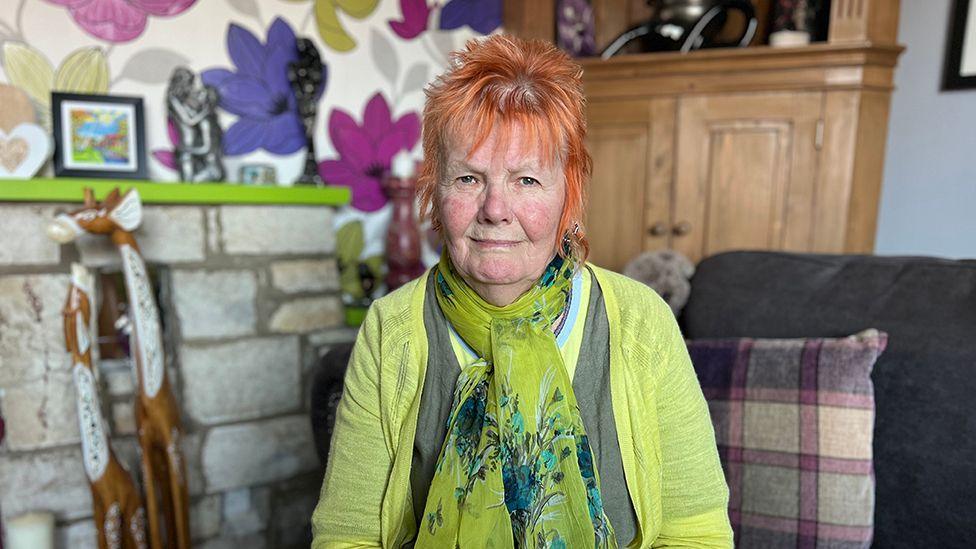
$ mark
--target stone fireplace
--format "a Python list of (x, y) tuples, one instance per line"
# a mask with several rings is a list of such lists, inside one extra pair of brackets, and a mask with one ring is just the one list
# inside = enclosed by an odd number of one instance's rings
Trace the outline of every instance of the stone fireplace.
[[(148, 205), (136, 236), (158, 283), (167, 365), (182, 410), (191, 497), (191, 531), (195, 547), (308, 547), (308, 520), (318, 497), (321, 477), (308, 415), (310, 378), (314, 366), (331, 345), (352, 340), (356, 329), (343, 327), (332, 208), (323, 206), (176, 206)], [(56, 212), (73, 206), (42, 203), (4, 203), (0, 207), (0, 405), (7, 432), (0, 448), (0, 512), (5, 520), (31, 510), (51, 511), (56, 515), (58, 547), (83, 548), (96, 546), (90, 494), (83, 467), (73, 382), (63, 341), (61, 311), (67, 292), (71, 262), (78, 261), (102, 273), (120, 270), (119, 254), (106, 240), (89, 236), (63, 247), (47, 239), (43, 229)], [(99, 387), (113, 446), (134, 477), (140, 478), (133, 408), (134, 373), (127, 358), (99, 360)]]

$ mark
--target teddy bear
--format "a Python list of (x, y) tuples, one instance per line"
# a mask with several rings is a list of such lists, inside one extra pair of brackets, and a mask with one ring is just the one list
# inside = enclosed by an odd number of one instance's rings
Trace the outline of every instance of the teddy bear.
[(668, 303), (673, 313), (677, 316), (688, 300), (691, 287), (690, 280), (695, 271), (694, 265), (687, 257), (673, 250), (656, 250), (642, 253), (628, 263), (623, 270), (623, 274), (647, 285), (653, 289)]

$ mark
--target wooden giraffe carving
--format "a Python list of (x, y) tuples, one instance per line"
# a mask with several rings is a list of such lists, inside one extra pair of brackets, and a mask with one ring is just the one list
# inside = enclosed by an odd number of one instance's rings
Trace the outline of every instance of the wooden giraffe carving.
[(135, 409), (145, 488), (149, 544), (152, 549), (172, 548), (186, 549), (190, 547), (187, 482), (181, 445), (182, 433), (180, 411), (166, 374), (158, 309), (144, 261), (132, 233), (142, 221), (142, 204), (137, 191), (133, 189), (122, 195), (115, 188), (101, 204), (96, 203), (92, 189), (86, 189), (84, 207), (58, 216), (48, 228), (49, 236), (65, 244), (86, 232), (108, 236), (121, 254), (132, 325), (131, 347), (139, 384), (136, 397)]
[(94, 517), (100, 549), (145, 549), (147, 545), (145, 529), (146, 515), (139, 490), (126, 469), (117, 459), (109, 443), (104, 419), (102, 415), (92, 358), (90, 328), (92, 315), (93, 277), (86, 268), (78, 264), (73, 264), (71, 282), (63, 311), (65, 344), (73, 365), (72, 370), (77, 396), (77, 407), (84, 464), (92, 493)]

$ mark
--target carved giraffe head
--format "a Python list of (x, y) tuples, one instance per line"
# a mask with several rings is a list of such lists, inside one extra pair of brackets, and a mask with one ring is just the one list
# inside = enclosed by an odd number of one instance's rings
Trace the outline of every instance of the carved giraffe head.
[(81, 355), (88, 351), (91, 343), (89, 335), (89, 328), (92, 312), (92, 301), (94, 294), (94, 278), (90, 271), (79, 263), (72, 263), (71, 282), (65, 304), (62, 311), (64, 319), (63, 325), (66, 347), (69, 352), (74, 351)]
[(69, 243), (84, 233), (110, 235), (116, 231), (133, 232), (142, 222), (142, 204), (137, 189), (131, 189), (121, 196), (117, 188), (112, 190), (101, 204), (96, 201), (92, 189), (86, 187), (83, 207), (68, 213), (58, 215), (47, 227), (47, 235), (58, 243)]

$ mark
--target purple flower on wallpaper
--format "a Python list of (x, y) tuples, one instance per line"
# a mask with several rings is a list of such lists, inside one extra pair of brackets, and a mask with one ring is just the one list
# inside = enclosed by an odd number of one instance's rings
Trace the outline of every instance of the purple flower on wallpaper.
[(342, 110), (336, 109), (331, 112), (329, 120), (329, 136), (339, 155), (338, 159), (325, 160), (319, 163), (319, 173), (326, 182), (350, 187), (352, 192), (352, 207), (367, 212), (377, 211), (388, 202), (381, 186), (381, 180), (385, 171), (389, 169), (392, 157), (401, 150), (411, 150), (420, 138), (420, 118), (416, 112), (408, 113), (393, 121), (388, 103), (381, 93), (376, 93), (369, 101), (364, 109), (362, 125), (357, 124), (351, 116)]
[(427, 29), (429, 16), (431, 11), (425, 0), (400, 0), (400, 5), (402, 16), (402, 20), (389, 20), (388, 22), (392, 30), (402, 39), (409, 40), (417, 37)]
[(565, 51), (575, 57), (595, 55), (596, 51), (593, 8), (588, 0), (559, 0), (557, 4), (557, 26), (558, 46)]
[(168, 137), (173, 149), (157, 149), (152, 152), (153, 157), (165, 167), (175, 171), (178, 170), (175, 152), (175, 148), (179, 141), (179, 136), (176, 124), (170, 119), (167, 124), (167, 129)]
[[(220, 96), (220, 106), (225, 110), (238, 116), (238, 120), (225, 132), (223, 139), (225, 155), (232, 156), (245, 154), (261, 148), (272, 154), (284, 155), (294, 153), (306, 145), (304, 131), (298, 112), (295, 98), (287, 77), (288, 65), (298, 58), (295, 33), (281, 17), (275, 19), (268, 30), (266, 43), (262, 44), (252, 33), (233, 23), (227, 31), (227, 49), (237, 71), (220, 68), (206, 70), (201, 75), (203, 82), (216, 88)], [(320, 98), (325, 87), (327, 67), (323, 66), (323, 83), (315, 98)]]
[(196, 2), (196, 0), (48, 0), (49, 2), (66, 7), (77, 24), (84, 30), (97, 38), (111, 42), (126, 42), (134, 39), (143, 33), (149, 16), (172, 16), (183, 12)]
[(453, 30), (466, 25), (485, 36), (502, 25), (502, 0), (451, 0), (444, 5), (441, 10), (439, 26), (441, 30)]

